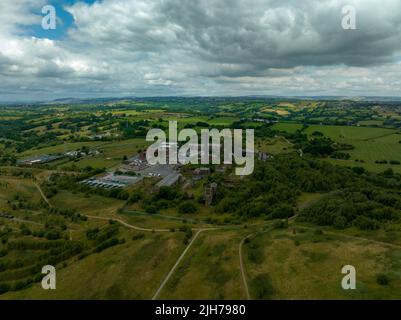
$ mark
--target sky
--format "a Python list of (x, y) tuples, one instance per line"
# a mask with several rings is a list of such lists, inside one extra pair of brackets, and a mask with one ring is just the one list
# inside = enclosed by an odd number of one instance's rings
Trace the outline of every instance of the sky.
[[(141, 96), (224, 96), (263, 95), (305, 96), (318, 95), (365, 96), (401, 96), (401, 0), (395, 0), (16, 0), (8, 1), (0, 0), (0, 101), (37, 101), (71, 97), (78, 98)], [(56, 10), (56, 30), (42, 29), (42, 8), (46, 5), (53, 5)], [(346, 4), (355, 7), (356, 29), (343, 29), (342, 24), (345, 15), (342, 10)]]

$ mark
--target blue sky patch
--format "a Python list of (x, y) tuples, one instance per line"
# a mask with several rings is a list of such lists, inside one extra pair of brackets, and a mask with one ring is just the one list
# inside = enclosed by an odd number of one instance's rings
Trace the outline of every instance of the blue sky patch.
[[(27, 36), (33, 36), (37, 38), (45, 38), (53, 40), (62, 40), (66, 35), (68, 30), (75, 27), (74, 24), (74, 20), (71, 14), (64, 10), (64, 6), (69, 6), (79, 2), (85, 2), (83, 3), (93, 4), (97, 0), (50, 0), (46, 3), (54, 6), (56, 10), (57, 20), (57, 26), (55, 30), (44, 30), (40, 23), (37, 25), (33, 25), (23, 26), (23, 30), (22, 35)], [(42, 5), (33, 11), (33, 13), (44, 17), (41, 11), (42, 9)]]

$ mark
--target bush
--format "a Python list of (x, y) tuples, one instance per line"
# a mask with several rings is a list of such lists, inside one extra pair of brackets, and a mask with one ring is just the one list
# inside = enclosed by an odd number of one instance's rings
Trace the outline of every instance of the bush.
[(193, 201), (186, 201), (182, 203), (181, 203), (178, 208), (178, 212), (182, 214), (187, 214), (196, 213), (197, 211), (197, 207)]
[(140, 233), (138, 234), (137, 234), (132, 237), (132, 240), (135, 240), (133, 241), (137, 240), (142, 239), (146, 236), (144, 235), (146, 234)]
[(379, 223), (375, 220), (364, 216), (360, 216), (354, 220), (353, 223), (354, 225), (358, 227), (362, 230), (375, 230), (380, 228)]
[(14, 290), (16, 291), (21, 290), (28, 286), (28, 282), (26, 281), (21, 281), (23, 280), (16, 282), (14, 286)]
[(276, 221), (273, 226), (274, 229), (286, 229), (288, 226), (288, 222), (285, 220), (279, 220), (281, 221)]
[(263, 247), (251, 242), (247, 247), (247, 255), (250, 262), (257, 264), (261, 264), (264, 260), (264, 256)]
[(378, 274), (376, 278), (376, 282), (380, 285), (384, 286), (388, 285), (390, 281), (387, 275), (383, 274)]
[(148, 213), (153, 214), (157, 213), (157, 208), (153, 205), (149, 205), (145, 207), (145, 211)]
[(349, 160), (351, 157), (349, 153), (339, 152), (335, 152), (331, 155), (331, 159), (332, 158), (336, 159)]
[(363, 175), (361, 174), (365, 173), (365, 169), (362, 167), (353, 167), (352, 169), (354, 173), (358, 174), (359, 175)]
[(60, 233), (57, 231), (50, 231), (45, 234), (45, 238), (48, 240), (55, 240), (60, 239)]
[(143, 199), (143, 194), (140, 192), (134, 192), (131, 196), (129, 200), (130, 203), (134, 203), (138, 202), (138, 201)]
[(167, 200), (173, 200), (177, 198), (178, 197), (178, 193), (177, 190), (171, 187), (166, 186), (162, 186), (161, 188), (160, 186), (159, 192), (155, 195), (156, 200), (162, 199)]
[(333, 221), (333, 226), (336, 228), (340, 229), (344, 229), (347, 225), (347, 219), (343, 216), (336, 216)]
[(6, 292), (10, 291), (10, 286), (8, 284), (4, 283), (0, 283), (0, 294), (6, 293)]
[(110, 239), (105, 241), (98, 245), (94, 250), (94, 252), (98, 253), (101, 252), (106, 249), (116, 245), (120, 243), (120, 241), (116, 238), (112, 238)]
[(274, 209), (273, 210), (271, 214), (269, 214), (268, 218), (271, 219), (285, 219), (290, 217), (294, 215), (295, 212), (293, 207), (292, 207), (288, 205), (284, 204), (279, 206)]
[(270, 276), (267, 274), (260, 274), (253, 279), (251, 283), (254, 293), (256, 299), (267, 299), (271, 298), (271, 297), (274, 292), (274, 290)]

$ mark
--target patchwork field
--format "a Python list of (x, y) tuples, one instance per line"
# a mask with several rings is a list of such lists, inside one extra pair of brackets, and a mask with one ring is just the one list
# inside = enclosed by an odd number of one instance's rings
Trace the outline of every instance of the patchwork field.
[[(0, 299), (151, 299), (165, 282), (157, 299), (248, 299), (248, 290), (252, 299), (400, 299), (401, 285), (401, 176), (390, 171), (385, 174), (373, 174), (390, 168), (401, 174), (401, 134), (400, 110), (397, 103), (385, 103), (377, 109), (365, 101), (320, 101), (255, 97), (245, 98), (160, 98), (154, 99), (126, 99), (101, 103), (50, 105), (20, 108), (2, 107), (0, 132)], [(274, 156), (255, 163), (255, 174), (244, 177), (235, 176), (234, 167), (224, 166), (198, 171), (196, 165), (176, 166), (167, 171), (181, 174), (181, 179), (161, 189), (156, 184), (164, 176), (148, 176), (136, 184), (114, 189), (101, 189), (79, 184), (84, 180), (107, 173), (119, 174), (127, 168), (125, 160), (145, 149), (148, 144), (143, 138), (150, 129), (160, 127), (167, 128), (169, 119), (178, 121), (178, 129), (228, 127), (234, 123), (255, 128), (255, 149)], [(318, 131), (335, 142), (354, 146), (354, 150), (343, 150), (351, 155), (350, 161), (323, 157), (332, 151), (324, 139), (312, 142), (308, 138)], [(60, 154), (84, 148), (92, 153), (41, 164), (24, 165), (17, 160), (35, 155)], [(45, 291), (40, 288), (41, 267), (53, 263), (57, 269), (57, 291)], [(357, 291), (344, 291), (341, 287), (343, 265), (355, 265), (357, 272)], [(329, 166), (325, 161), (351, 167), (363, 167), (373, 172), (365, 174), (360, 170)], [(344, 154), (333, 152), (329, 156), (347, 158)], [(74, 142), (102, 138), (107, 141)], [(133, 169), (128, 175), (135, 175), (138, 171)]]
[[(393, 129), (349, 126), (310, 125), (305, 131), (306, 134), (311, 135), (315, 132), (320, 132), (334, 141), (340, 143), (349, 144), (355, 147), (355, 150), (345, 151), (351, 155), (351, 160), (328, 159), (331, 163), (353, 167), (354, 166), (363, 166), (368, 170), (374, 172), (381, 172), (391, 167), (395, 172), (401, 172), (401, 165), (392, 165), (389, 161), (401, 161), (401, 135), (398, 131)], [(278, 130), (285, 131), (290, 133), (302, 128), (302, 125), (293, 123), (277, 123), (272, 127)], [(376, 161), (382, 161), (386, 160), (389, 164), (377, 164)]]

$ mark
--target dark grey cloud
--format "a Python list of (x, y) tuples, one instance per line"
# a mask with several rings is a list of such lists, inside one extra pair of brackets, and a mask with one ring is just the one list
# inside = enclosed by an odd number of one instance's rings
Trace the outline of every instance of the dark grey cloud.
[[(183, 46), (203, 59), (223, 63), (252, 64), (260, 68), (286, 68), (301, 65), (310, 65), (317, 66), (343, 64), (355, 66), (362, 66), (394, 61), (394, 54), (398, 54), (401, 47), (401, 1), (383, 1), (388, 4), (385, 10), (376, 10), (385, 6), (380, 1), (318, 1), (314, 0), (292, 1), (268, 1), (264, 0), (236, 1), (223, 0), (213, 1), (169, 0), (163, 3), (161, 10), (171, 22), (179, 26), (185, 32), (177, 34)], [(355, 2), (358, 30), (343, 30), (341, 25), (343, 5)]]

